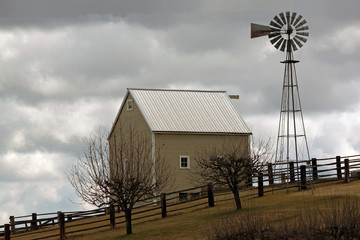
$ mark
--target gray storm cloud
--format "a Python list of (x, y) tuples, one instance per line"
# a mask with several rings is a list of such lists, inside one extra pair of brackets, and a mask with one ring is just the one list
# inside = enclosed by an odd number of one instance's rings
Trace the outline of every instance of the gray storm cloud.
[(67, 182), (65, 174), (66, 168), (80, 155), (83, 138), (88, 136), (99, 126), (111, 127), (127, 87), (227, 90), (231, 94), (240, 94), (240, 99), (236, 103), (237, 108), (256, 136), (276, 138), (284, 67), (280, 62), (286, 57), (271, 45), (267, 38), (250, 39), (250, 23), (268, 24), (273, 17), (283, 11), (296, 11), (304, 16), (310, 28), (310, 35), (307, 44), (293, 55), (301, 62), (296, 66), (311, 156), (318, 157), (360, 153), (360, 140), (356, 133), (360, 126), (360, 101), (358, 92), (360, 81), (360, 21), (358, 16), (359, 2), (354, 0), (344, 2), (336, 1), (253, 1), (217, 0), (180, 1), (156, 0), (151, 2), (143, 0), (120, 1), (70, 0), (57, 1), (41, 0), (22, 1), (16, 0), (0, 0), (0, 166), (0, 225), (6, 222), (9, 215), (20, 215), (38, 212), (80, 209), (70, 201), (77, 202), (77, 197)]

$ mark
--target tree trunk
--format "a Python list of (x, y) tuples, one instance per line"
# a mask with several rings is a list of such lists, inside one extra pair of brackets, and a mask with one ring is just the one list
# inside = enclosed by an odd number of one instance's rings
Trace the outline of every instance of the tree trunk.
[(241, 202), (239, 194), (239, 190), (237, 186), (236, 185), (232, 191), (234, 196), (234, 197), (236, 205), (237, 210), (242, 209)]
[(126, 228), (127, 234), (132, 234), (132, 230), (131, 215), (131, 210), (129, 209), (125, 211), (126, 224)]

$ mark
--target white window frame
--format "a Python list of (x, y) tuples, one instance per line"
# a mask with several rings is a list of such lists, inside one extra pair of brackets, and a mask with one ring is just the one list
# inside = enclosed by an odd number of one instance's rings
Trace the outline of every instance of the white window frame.
[(127, 111), (132, 111), (133, 109), (133, 100), (132, 99), (128, 99), (127, 102)]
[[(179, 163), (180, 169), (190, 169), (190, 156), (186, 155), (182, 155), (180, 156), (179, 157)], [(187, 167), (182, 167), (182, 158), (186, 158), (187, 160)]]

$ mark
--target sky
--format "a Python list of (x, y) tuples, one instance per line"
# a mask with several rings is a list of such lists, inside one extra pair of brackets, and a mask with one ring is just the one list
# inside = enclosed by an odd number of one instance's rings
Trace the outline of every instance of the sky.
[(339, 1), (335, 0), (300, 1), (284, 0), (267, 1), (247, 0), (121, 0), (117, 1), (107, 0), (0, 0), (0, 225), (8, 222), (9, 216), (49, 212), (79, 210), (89, 207), (82, 205), (68, 182), (65, 172), (76, 160), (81, 153), (82, 141), (101, 126), (111, 128), (127, 88), (145, 88), (211, 90), (224, 90), (240, 96), (235, 105), (255, 136), (276, 138), (279, 116), (284, 66), (279, 62), (285, 59), (285, 54), (274, 48), (267, 37), (250, 39), (250, 22), (266, 25), (280, 12), (290, 11), (299, 13), (307, 20), (310, 35), (306, 44), (294, 54), (295, 59), (300, 61), (296, 66), (305, 124), (311, 157), (317, 158), (350, 155), (360, 153), (360, 57), (360, 2), (356, 0)]

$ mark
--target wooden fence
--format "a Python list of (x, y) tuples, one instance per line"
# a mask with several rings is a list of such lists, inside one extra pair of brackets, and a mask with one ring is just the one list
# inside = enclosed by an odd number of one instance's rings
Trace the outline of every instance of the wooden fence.
[[(120, 210), (112, 207), (87, 211), (69, 212), (62, 212), (39, 214), (34, 213), (30, 215), (20, 216), (10, 216), (10, 224), (5, 224), (2, 234), (6, 240), (11, 239), (65, 239), (65, 236), (69, 236), (86, 232), (91, 232), (100, 229), (113, 229), (124, 225), (126, 221), (125, 216)], [(207, 186), (202, 186), (175, 192), (165, 193), (155, 198), (145, 200), (139, 203), (134, 209), (132, 215), (132, 222), (137, 223), (159, 218), (164, 218), (169, 215), (184, 212), (189, 209), (204, 208), (210, 206), (214, 206), (214, 196), (211, 185)]]
[[(327, 181), (342, 180), (348, 183), (352, 177), (360, 178), (360, 155), (351, 156), (320, 159), (313, 159), (310, 161), (301, 161), (297, 163), (292, 162), (286, 163), (269, 163), (262, 166), (262, 171), (258, 174), (249, 177), (248, 182), (244, 185), (240, 187), (240, 198), (262, 196), (266, 193), (284, 189), (297, 188), (300, 190), (321, 182)], [(113, 207), (84, 211), (46, 213), (40, 214), (32, 213), (34, 214), (23, 216), (11, 216), (9, 224), (0, 226), (0, 234), (5, 240), (14, 239), (65, 239), (65, 236), (69, 236), (79, 234), (84, 232), (89, 233), (99, 230), (119, 228), (125, 224), (125, 216), (120, 210)], [(139, 203), (133, 210), (132, 219), (133, 223), (138, 223), (154, 219), (165, 218), (170, 215), (191, 210), (215, 206), (217, 202), (233, 200), (232, 196), (228, 191), (209, 184), (210, 185), (197, 187), (169, 193), (164, 193), (154, 198), (145, 200)]]
[(262, 174), (258, 174), (251, 184), (257, 185), (261, 178), (261, 182), (267, 186), (273, 186), (280, 189), (287, 188), (301, 188), (305, 189), (311, 185), (326, 181), (334, 181), (342, 179), (347, 182), (349, 182), (351, 178), (358, 178), (360, 175), (360, 155), (354, 155), (350, 156), (337, 156), (334, 158), (328, 158), (318, 159), (314, 158), (309, 161), (300, 161), (297, 163), (293, 162), (285, 163), (270, 163), (263, 165)]

